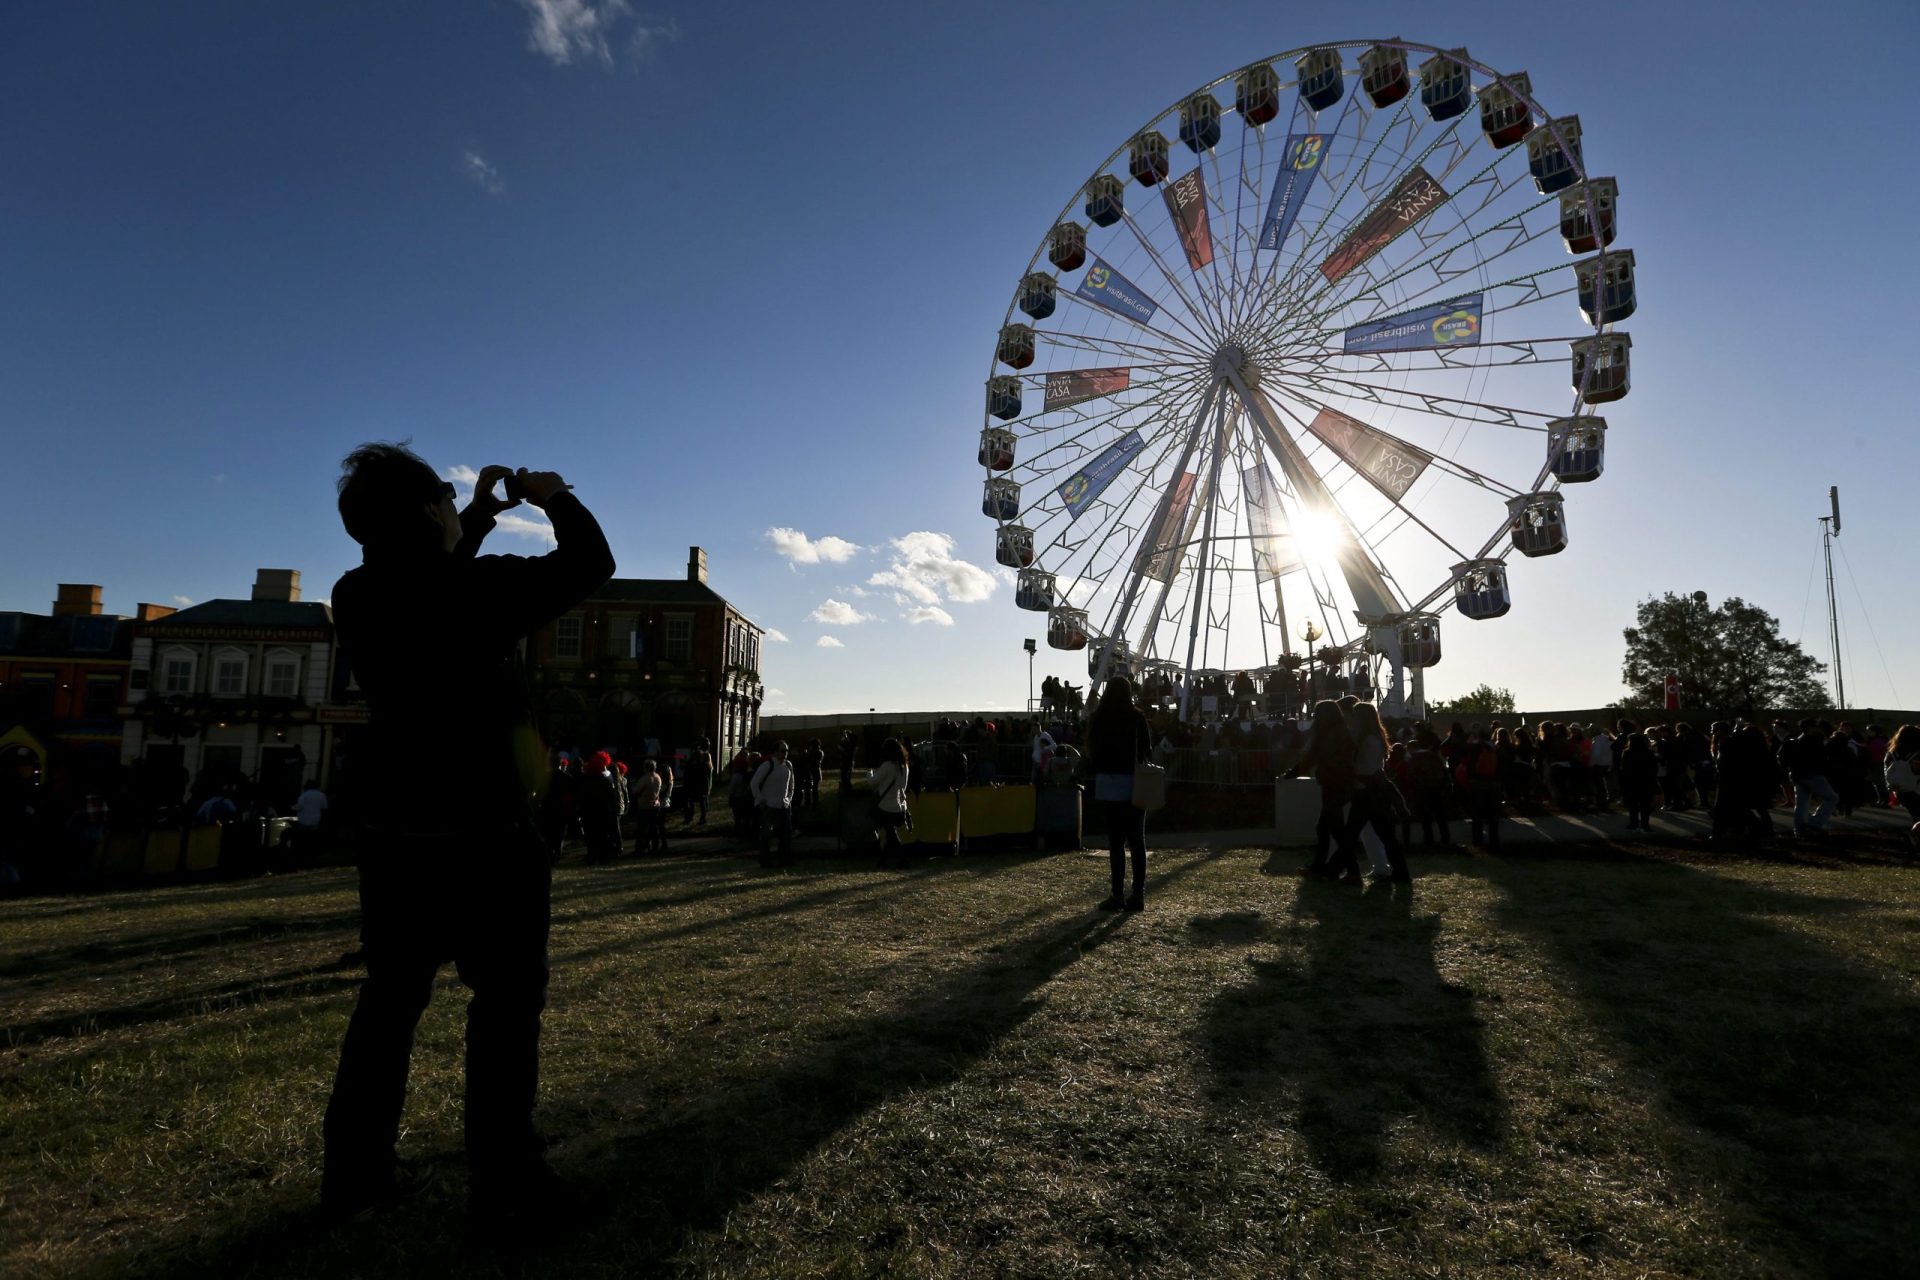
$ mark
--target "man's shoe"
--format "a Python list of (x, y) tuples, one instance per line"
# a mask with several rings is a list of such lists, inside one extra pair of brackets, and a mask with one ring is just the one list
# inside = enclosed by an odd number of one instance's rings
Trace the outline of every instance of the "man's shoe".
[(409, 1160), (402, 1160), (383, 1172), (368, 1174), (349, 1174), (331, 1171), (323, 1174), (320, 1208), (322, 1218), (337, 1224), (385, 1208), (407, 1203), (420, 1197), (437, 1184), (437, 1179), (427, 1166)]
[(1122, 911), (1126, 905), (1126, 901), (1121, 894), (1115, 893), (1099, 904), (1099, 909), (1105, 911)]
[(1144, 896), (1143, 891), (1136, 889), (1136, 891), (1126, 899), (1124, 910), (1131, 912), (1144, 911)]

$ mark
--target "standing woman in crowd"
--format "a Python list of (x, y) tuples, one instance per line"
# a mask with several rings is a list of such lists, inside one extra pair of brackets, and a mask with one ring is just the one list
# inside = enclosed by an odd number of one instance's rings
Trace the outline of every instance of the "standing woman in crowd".
[[(1101, 905), (1105, 910), (1143, 910), (1146, 867), (1145, 812), (1133, 805), (1133, 779), (1136, 766), (1151, 760), (1151, 738), (1146, 718), (1134, 705), (1130, 680), (1115, 676), (1108, 680), (1088, 723), (1088, 750), (1095, 779), (1095, 798), (1101, 805), (1109, 840), (1111, 896)], [(1132, 894), (1124, 893), (1126, 853), (1131, 851)]]
[(1626, 737), (1619, 755), (1620, 782), (1628, 820), (1626, 830), (1650, 831), (1650, 816), (1656, 791), (1660, 781), (1661, 760), (1645, 733), (1635, 732)]
[(658, 774), (660, 781), (660, 796), (654, 815), (654, 848), (663, 854), (666, 850), (665, 838), (668, 819), (674, 802), (675, 774), (670, 757), (662, 757), (658, 763)]
[(1374, 703), (1359, 702), (1347, 715), (1355, 742), (1354, 787), (1346, 827), (1346, 838), (1349, 845), (1358, 843), (1363, 829), (1371, 824), (1385, 852), (1392, 880), (1404, 883), (1411, 878), (1395, 829), (1394, 818), (1396, 811), (1403, 808), (1403, 802), (1384, 771), (1388, 751), (1385, 732)]
[(1317, 878), (1327, 879), (1345, 873), (1357, 881), (1359, 876), (1354, 847), (1345, 831), (1344, 814), (1353, 792), (1356, 745), (1339, 703), (1322, 700), (1314, 705), (1307, 747), (1299, 768), (1312, 774), (1321, 791), (1321, 808), (1316, 828), (1316, 850), (1307, 873)]
[(899, 740), (890, 737), (882, 743), (879, 754), (881, 762), (869, 775), (874, 798), (874, 816), (882, 838), (879, 862), (882, 868), (893, 866), (906, 867), (907, 857), (899, 833), (907, 818), (907, 791), (910, 779), (909, 755)]
[(1915, 823), (1916, 848), (1920, 848), (1920, 725), (1906, 724), (1896, 730), (1885, 751), (1883, 776), (1885, 784)]
[(633, 804), (636, 815), (636, 852), (642, 854), (652, 853), (656, 848), (658, 827), (663, 822), (664, 812), (661, 808), (661, 781), (654, 759), (648, 758), (641, 765), (633, 787)]

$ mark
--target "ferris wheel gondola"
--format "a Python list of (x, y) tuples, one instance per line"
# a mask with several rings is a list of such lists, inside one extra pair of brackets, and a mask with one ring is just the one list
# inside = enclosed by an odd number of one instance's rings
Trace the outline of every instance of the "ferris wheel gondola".
[(1628, 394), (1631, 337), (1614, 327), (1638, 308), (1634, 253), (1617, 246), (1619, 182), (1585, 174), (1579, 117), (1548, 112), (1526, 72), (1496, 73), (1464, 51), (1395, 40), (1323, 44), (1250, 63), (1188, 93), (1139, 127), (1071, 194), (1017, 282), (993, 352), (979, 452), (998, 562), (1018, 572), (1017, 606), (1047, 613), (1050, 646), (1087, 652), (1091, 675), (1172, 673), (1184, 699), (1219, 673), (1259, 672), (1290, 691), (1298, 668), (1288, 618), (1318, 620), (1350, 682), (1386, 685), (1388, 711), (1423, 711), (1421, 672), (1441, 660), (1440, 610), (1488, 620), (1512, 608), (1506, 556), (1551, 557), (1570, 545), (1562, 485), (1595, 481), (1603, 471), (1606, 422), (1590, 409)]

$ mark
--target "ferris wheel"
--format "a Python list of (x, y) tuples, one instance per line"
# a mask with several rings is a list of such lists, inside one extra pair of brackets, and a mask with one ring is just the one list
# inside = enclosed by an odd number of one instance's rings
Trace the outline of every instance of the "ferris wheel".
[(994, 348), (978, 454), (986, 475), (981, 509), (996, 522), (996, 561), (1018, 571), (1017, 607), (1047, 613), (1050, 646), (1088, 652), (1089, 677), (1161, 675), (1181, 696), (1242, 673), (1303, 687), (1295, 639), (1327, 638), (1320, 656), (1356, 687), (1384, 686), (1383, 711), (1424, 715), (1421, 672), (1440, 661), (1440, 613), (1494, 619), (1510, 609), (1509, 556), (1552, 556), (1568, 544), (1562, 487), (1601, 476), (1607, 423), (1594, 409), (1628, 394), (1631, 335), (1614, 327), (1636, 309), (1633, 251), (1614, 247), (1618, 189), (1614, 178), (1586, 175), (1578, 116), (1551, 116), (1522, 72), (1498, 74), (1466, 53), (1395, 40), (1323, 44), (1255, 62), (1201, 87), (1140, 126), (1073, 195), (1021, 275)]

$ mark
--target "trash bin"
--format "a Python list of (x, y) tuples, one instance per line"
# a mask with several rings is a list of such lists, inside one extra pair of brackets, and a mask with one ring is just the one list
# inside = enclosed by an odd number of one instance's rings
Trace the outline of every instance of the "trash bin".
[(1034, 832), (1049, 850), (1078, 850), (1083, 849), (1082, 788), (1076, 784), (1061, 786), (1050, 786), (1039, 789), (1036, 796)]

